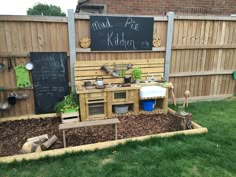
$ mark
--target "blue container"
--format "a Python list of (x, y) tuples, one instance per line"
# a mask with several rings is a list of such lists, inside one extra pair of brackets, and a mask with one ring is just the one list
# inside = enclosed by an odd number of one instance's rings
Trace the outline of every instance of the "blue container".
[(146, 111), (153, 111), (155, 106), (155, 100), (143, 100), (142, 102), (143, 106), (143, 110)]

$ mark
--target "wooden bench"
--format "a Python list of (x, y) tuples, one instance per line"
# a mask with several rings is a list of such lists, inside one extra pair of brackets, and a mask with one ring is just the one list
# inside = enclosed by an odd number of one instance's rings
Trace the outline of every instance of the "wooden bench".
[(58, 129), (63, 131), (63, 140), (64, 148), (66, 147), (66, 143), (65, 130), (69, 129), (85, 127), (95, 126), (106, 125), (114, 125), (115, 131), (115, 140), (117, 140), (117, 124), (121, 123), (120, 122), (117, 118), (114, 118), (110, 119), (98, 120), (92, 121), (78, 122), (74, 123), (60, 124)]

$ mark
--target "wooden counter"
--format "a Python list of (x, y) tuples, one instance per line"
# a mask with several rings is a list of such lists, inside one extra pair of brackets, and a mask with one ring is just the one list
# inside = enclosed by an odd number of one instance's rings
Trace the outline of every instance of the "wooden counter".
[[(139, 102), (140, 100), (139, 95), (139, 91), (142, 86), (152, 86), (150, 85), (161, 86), (167, 88), (171, 88), (172, 84), (168, 83), (164, 84), (154, 82), (156, 83), (147, 83), (133, 84), (132, 83), (130, 87), (111, 87), (109, 88), (107, 87), (103, 89), (98, 89), (90, 87), (89, 89), (84, 88), (86, 87), (77, 88), (76, 90), (79, 95), (81, 119), (81, 121), (94, 120), (98, 119), (111, 118), (113, 114), (112, 109), (113, 111), (113, 106), (118, 105), (127, 104), (125, 105), (130, 105), (130, 107), (135, 114), (139, 114)], [(167, 90), (165, 97), (151, 98), (158, 100), (159, 104), (158, 106), (166, 113), (167, 113), (168, 103), (168, 92)]]

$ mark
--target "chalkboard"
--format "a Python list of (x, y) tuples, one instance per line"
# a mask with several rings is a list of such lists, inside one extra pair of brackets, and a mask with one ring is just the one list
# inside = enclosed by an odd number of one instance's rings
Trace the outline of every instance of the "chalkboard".
[(153, 28), (154, 18), (150, 17), (128, 17), (106, 16), (90, 16), (90, 23), (91, 45), (91, 51), (103, 51), (107, 50), (109, 51), (116, 50), (114, 51), (121, 50), (152, 50), (153, 32)]
[(69, 91), (68, 83), (67, 52), (31, 52), (30, 55), (31, 62), (33, 63), (34, 67), (32, 71), (32, 76), (34, 91), (35, 113), (37, 114), (50, 113), (55, 112), (54, 107), (59, 100), (60, 102)]

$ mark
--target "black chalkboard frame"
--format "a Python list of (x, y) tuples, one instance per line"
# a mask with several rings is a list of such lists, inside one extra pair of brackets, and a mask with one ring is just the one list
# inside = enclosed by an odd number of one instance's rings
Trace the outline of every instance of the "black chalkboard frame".
[(30, 52), (30, 57), (32, 64), (33, 62), (34, 67), (32, 71), (32, 76), (34, 92), (35, 113), (38, 114), (51, 113), (55, 113), (54, 108), (56, 104), (64, 98), (64, 96), (68, 95), (69, 91), (68, 79), (67, 52)]
[(91, 47), (91, 51), (127, 51), (132, 50), (152, 50), (153, 33), (154, 17), (143, 17), (121, 16), (90, 16), (90, 25)]

